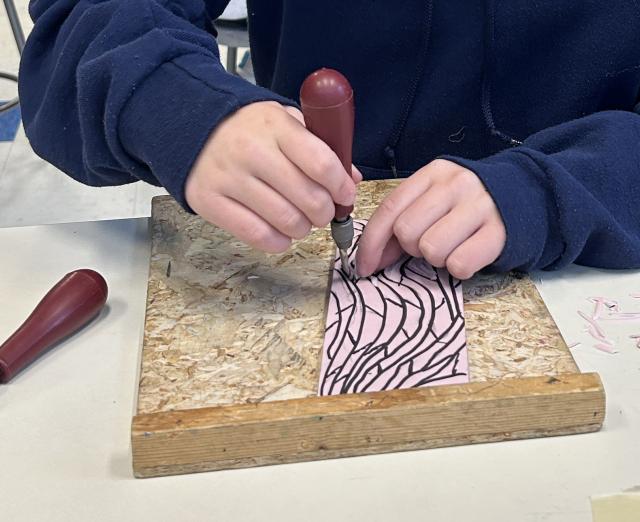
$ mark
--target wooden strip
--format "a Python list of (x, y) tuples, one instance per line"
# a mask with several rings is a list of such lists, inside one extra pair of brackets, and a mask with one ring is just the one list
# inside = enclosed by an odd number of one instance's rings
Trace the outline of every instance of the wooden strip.
[(283, 463), (475, 443), (597, 431), (602, 425), (605, 412), (605, 395), (599, 376), (594, 373), (491, 381), (439, 387), (310, 398), (263, 403), (145, 414), (134, 417), (132, 431), (133, 466), (136, 477), (145, 477)]

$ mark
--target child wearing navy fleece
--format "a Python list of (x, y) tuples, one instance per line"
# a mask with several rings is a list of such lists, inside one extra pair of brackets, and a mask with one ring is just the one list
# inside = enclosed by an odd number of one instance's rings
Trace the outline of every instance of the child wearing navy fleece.
[[(306, 2), (292, 0), (248, 1), (249, 27), (257, 86), (223, 71), (211, 21), (225, 9), (225, 0), (31, 0), (30, 12), (35, 24), (24, 51), (20, 73), (20, 95), (26, 133), (37, 153), (82, 183), (99, 186), (142, 181), (164, 186), (181, 204), (257, 248), (276, 253), (332, 218), (333, 202), (351, 204), (359, 179), (406, 178), (382, 204), (369, 222), (360, 244), (356, 266), (363, 277), (396, 259), (403, 250), (465, 279), (486, 266), (496, 270), (556, 269), (572, 262), (615, 269), (640, 266), (640, 3), (623, 0), (521, 0), (373, 2), (369, 0)], [(295, 102), (303, 78), (322, 65), (340, 70), (355, 87), (357, 113), (352, 180), (345, 176), (337, 156), (306, 129)]]

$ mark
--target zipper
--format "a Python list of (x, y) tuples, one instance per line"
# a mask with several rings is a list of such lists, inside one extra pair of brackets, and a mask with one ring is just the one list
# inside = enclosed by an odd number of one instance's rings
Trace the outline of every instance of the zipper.
[(397, 179), (398, 177), (396, 163), (395, 151), (392, 147), (388, 146), (384, 148), (384, 152), (387, 158), (389, 166), (392, 172), (394, 178)]
[(484, 50), (484, 60), (483, 67), (481, 101), (483, 117), (486, 125), (492, 136), (494, 136), (512, 146), (523, 145), (521, 141), (510, 136), (497, 129), (493, 117), (491, 105), (491, 80), (494, 64), (493, 62), (495, 50), (494, 46), (495, 32), (495, 0), (486, 0), (485, 5), (486, 11), (486, 15)]
[(423, 75), (426, 61), (426, 57), (430, 41), (433, 9), (432, 0), (426, 0), (423, 16), (423, 31), (424, 37), (422, 41), (422, 48), (419, 55), (419, 60), (414, 77), (409, 87), (407, 97), (399, 119), (390, 137), (388, 144), (384, 150), (390, 168), (393, 174), (394, 178), (398, 178), (397, 167), (396, 147), (408, 120), (411, 108), (415, 99), (418, 87)]

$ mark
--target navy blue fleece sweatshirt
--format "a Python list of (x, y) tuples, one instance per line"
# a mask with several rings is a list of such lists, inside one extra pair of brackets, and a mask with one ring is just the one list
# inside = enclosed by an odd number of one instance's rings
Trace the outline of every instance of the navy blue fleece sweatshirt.
[(626, 0), (513, 0), (383, 1), (366, 0), (307, 2), (296, 0), (249, 1), (250, 31), (257, 87), (226, 73), (221, 66), (211, 21), (225, 8), (225, 0), (32, 0), (30, 10), (35, 26), (24, 51), (20, 74), (20, 93), (26, 133), (37, 153), (79, 181), (92, 185), (114, 185), (140, 180), (163, 185), (184, 206), (184, 180), (207, 137), (222, 119), (243, 105), (264, 99), (294, 104), (303, 77), (320, 66), (334, 67), (344, 73), (355, 87), (357, 116), (353, 159), (367, 179), (405, 177), (440, 155), (475, 171), (498, 205), (507, 229), (507, 245), (493, 269), (554, 269), (572, 262), (604, 267), (640, 267), (640, 115), (636, 112), (640, 86), (640, 3)]

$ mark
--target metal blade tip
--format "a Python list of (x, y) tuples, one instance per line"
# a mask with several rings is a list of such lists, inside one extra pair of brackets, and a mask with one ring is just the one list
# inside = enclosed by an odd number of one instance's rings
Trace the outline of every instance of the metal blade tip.
[(341, 261), (341, 267), (343, 271), (351, 281), (355, 281), (358, 279), (355, 270), (350, 261), (347, 250), (343, 249), (339, 249)]

